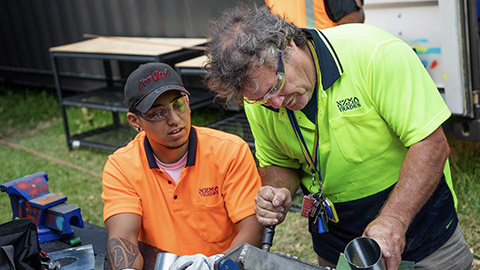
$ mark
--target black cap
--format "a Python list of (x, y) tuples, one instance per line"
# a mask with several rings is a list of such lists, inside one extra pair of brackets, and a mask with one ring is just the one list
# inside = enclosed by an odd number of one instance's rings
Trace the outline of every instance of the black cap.
[(143, 113), (147, 112), (151, 107), (155, 101), (160, 95), (169, 90), (178, 90), (190, 94), (185, 88), (179, 76), (172, 67), (163, 63), (153, 62), (140, 65), (137, 69), (132, 72), (127, 79), (124, 90), (124, 96), (126, 105), (131, 113), (135, 109)]

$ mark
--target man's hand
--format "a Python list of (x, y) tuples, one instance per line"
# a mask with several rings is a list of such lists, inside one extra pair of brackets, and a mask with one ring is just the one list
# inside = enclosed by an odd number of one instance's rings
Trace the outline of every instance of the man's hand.
[(380, 246), (386, 265), (387, 269), (397, 269), (402, 260), (401, 255), (403, 252), (405, 245), (405, 234), (407, 229), (405, 225), (395, 218), (387, 216), (380, 215), (368, 225), (363, 234), (365, 236), (375, 239)]
[(285, 220), (286, 215), (292, 204), (291, 194), (288, 188), (276, 188), (269, 186), (262, 186), (259, 190), (255, 198), (256, 205), (255, 208), (257, 218), (260, 223), (265, 226), (281, 224)]
[(364, 231), (363, 235), (373, 238), (379, 243), (386, 262), (387, 269), (396, 269), (401, 262), (401, 258), (405, 245), (405, 234), (411, 222), (435, 190), (442, 176), (445, 163), (450, 151), (446, 138), (441, 127), (438, 127), (433, 133), (421, 141), (410, 146), (401, 169), (398, 182), (377, 218), (370, 223)]
[(213, 270), (215, 261), (221, 258), (224, 254), (217, 254), (210, 257), (206, 257), (205, 255), (201, 254), (197, 254), (193, 255), (188, 255), (179, 257), (169, 268), (169, 270)]

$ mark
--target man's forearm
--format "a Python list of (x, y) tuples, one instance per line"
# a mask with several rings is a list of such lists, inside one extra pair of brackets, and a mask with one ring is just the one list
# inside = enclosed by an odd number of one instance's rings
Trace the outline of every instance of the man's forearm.
[(292, 196), (294, 195), (298, 188), (300, 183), (300, 179), (298, 170), (294, 169), (276, 166), (269, 166), (260, 169), (260, 173), (262, 180), (262, 186), (270, 186), (278, 188), (285, 188), (289, 189)]
[(233, 241), (228, 249), (223, 252), (228, 253), (229, 252), (241, 244), (245, 242), (260, 248), (263, 237), (263, 225), (259, 224), (254, 214), (245, 218), (237, 223), (237, 228), (239, 232)]
[(124, 268), (143, 269), (143, 258), (140, 252), (138, 247), (138, 243), (133, 243), (124, 238), (111, 238), (108, 240), (107, 247), (110, 264), (112, 269), (126, 269)]
[(400, 172), (399, 180), (390, 197), (381, 212), (381, 215), (385, 215), (396, 218), (407, 228), (417, 213), (430, 197), (435, 190), (442, 176), (445, 163), (449, 153), (449, 147), (442, 130), (439, 128), (424, 140), (410, 147)]

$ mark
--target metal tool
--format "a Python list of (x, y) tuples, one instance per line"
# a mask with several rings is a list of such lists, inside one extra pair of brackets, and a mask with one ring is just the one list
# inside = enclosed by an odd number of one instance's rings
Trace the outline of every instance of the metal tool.
[(287, 254), (288, 255), (269, 253), (273, 243), (273, 239), (275, 232), (275, 225), (267, 226), (265, 227), (264, 236), (262, 244), (262, 250), (247, 243), (242, 244), (227, 254), (215, 263), (214, 270), (260, 270), (283, 269), (308, 270), (326, 270), (331, 269), (321, 267), (302, 261), (297, 258)]
[(9, 195), (11, 203), (13, 218), (17, 217), (22, 218), (29, 218), (36, 222), (38, 230), (38, 238), (40, 243), (66, 238), (73, 236), (72, 224), (83, 229), (84, 225), (79, 207), (71, 205), (65, 203), (67, 196), (49, 192), (47, 181), (49, 176), (44, 172), (38, 172), (36, 173), (6, 182), (0, 185), (1, 192), (5, 192)]
[(48, 253), (51, 260), (60, 263), (62, 270), (93, 270), (95, 267), (95, 259), (93, 247), (90, 243), (89, 245), (86, 245)]
[(264, 235), (262, 245), (262, 250), (269, 252), (271, 247), (273, 243), (273, 239), (275, 232), (275, 225), (271, 225), (265, 227)]
[(214, 268), (217, 270), (260, 270), (283, 269), (308, 270), (329, 270), (330, 268), (321, 267), (302, 261), (297, 258), (290, 255), (286, 255), (275, 253), (271, 253), (260, 249), (247, 243), (243, 243), (216, 262)]

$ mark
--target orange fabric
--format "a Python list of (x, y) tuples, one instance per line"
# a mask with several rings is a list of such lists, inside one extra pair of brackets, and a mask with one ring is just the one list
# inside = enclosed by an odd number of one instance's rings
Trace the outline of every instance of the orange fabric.
[(297, 27), (302, 28), (306, 28), (306, 21), (305, 4), (304, 0), (295, 1), (297, 0), (265, 0), (265, 4), (270, 7), (271, 11), (276, 14), (282, 16), (280, 17), (285, 17), (286, 21), (294, 23)]
[(328, 16), (325, 9), (324, 0), (313, 0), (314, 9), (314, 13), (316, 28), (319, 29), (323, 29), (333, 27), (339, 25), (338, 23), (332, 21)]
[(196, 134), (196, 150), (192, 150), (192, 133), (190, 137), (190, 144), (186, 167), (182, 170), (178, 185), (160, 168), (148, 161), (148, 157), (153, 158), (150, 148), (144, 146), (145, 133), (141, 132), (126, 146), (110, 155), (104, 169), (103, 177), (104, 221), (115, 214), (124, 213), (134, 213), (142, 216), (142, 224), (139, 236), (140, 241), (157, 247), (163, 250), (180, 255), (202, 253), (208, 256), (220, 253), (229, 247), (238, 232), (235, 223), (254, 214), (254, 197), (262, 184), (252, 155), (246, 142), (237, 136), (208, 128), (194, 127), (191, 132)]
[[(272, 12), (286, 18), (287, 21), (294, 23), (297, 27), (302, 28), (307, 28), (305, 0), (265, 0), (266, 5), (271, 8)], [(323, 29), (331, 27), (338, 25), (338, 23), (331, 21), (326, 12), (323, 0), (313, 0), (315, 23), (317, 29)]]

